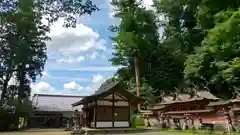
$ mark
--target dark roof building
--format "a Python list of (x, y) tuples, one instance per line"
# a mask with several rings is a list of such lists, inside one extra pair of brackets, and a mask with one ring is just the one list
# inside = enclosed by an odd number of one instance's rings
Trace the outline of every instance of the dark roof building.
[[(33, 105), (35, 109), (35, 111), (50, 112), (69, 112), (73, 111), (73, 109), (71, 105), (72, 104), (82, 99), (84, 97), (82, 96), (63, 95), (58, 95), (40, 94), (35, 94), (33, 97)], [(74, 108), (74, 110), (78, 109), (80, 111), (81, 108)]]
[(76, 107), (72, 108), (71, 104), (78, 101), (84, 97), (82, 96), (63, 95), (59, 95), (39, 94), (35, 94), (32, 100), (34, 109), (33, 116), (28, 119), (28, 127), (33, 128), (59, 128), (68, 127), (65, 125), (72, 123), (72, 119), (73, 111), (78, 110), (80, 114), (81, 108), (81, 106)]

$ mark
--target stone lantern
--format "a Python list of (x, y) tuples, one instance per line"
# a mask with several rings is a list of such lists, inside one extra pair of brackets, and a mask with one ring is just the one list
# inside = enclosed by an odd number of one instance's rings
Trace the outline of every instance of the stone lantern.
[(74, 134), (84, 134), (85, 132), (82, 128), (80, 124), (80, 114), (77, 109), (76, 111), (75, 109), (73, 117), (73, 122), (74, 126), (73, 124), (73, 129), (71, 133)]

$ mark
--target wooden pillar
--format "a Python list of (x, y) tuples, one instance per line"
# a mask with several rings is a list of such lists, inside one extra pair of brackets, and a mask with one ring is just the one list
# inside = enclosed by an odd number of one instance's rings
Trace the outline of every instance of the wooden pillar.
[(114, 102), (115, 98), (114, 92), (112, 92), (112, 127), (114, 127), (114, 117), (115, 115), (114, 116), (115, 112), (115, 106)]
[(86, 103), (85, 116), (85, 127), (87, 127), (88, 119), (88, 115), (87, 117), (88, 113), (87, 115), (88, 107), (88, 103)]
[(159, 120), (160, 125), (160, 129), (164, 129), (165, 128), (164, 125), (164, 117), (160, 116), (160, 122)]
[(191, 121), (191, 126), (192, 130), (195, 130), (196, 129), (195, 126), (194, 118), (192, 116)]
[(230, 120), (229, 118), (229, 120), (232, 126), (232, 130), (235, 131), (237, 127), (237, 119), (236, 115), (234, 111), (230, 110), (229, 113)]
[(170, 119), (170, 117), (169, 116), (165, 117), (167, 118), (166, 122), (167, 120), (167, 128), (171, 128)]
[(130, 128), (131, 118), (131, 107), (129, 101), (128, 102), (128, 116), (129, 126)]
[(188, 118), (186, 116), (184, 119), (184, 125), (183, 129), (186, 130), (188, 130), (189, 129), (188, 124)]
[(95, 100), (94, 114), (94, 126), (96, 129), (97, 125), (97, 100)]
[(203, 123), (201, 118), (199, 118), (199, 125), (200, 123), (199, 129), (202, 129), (202, 125)]

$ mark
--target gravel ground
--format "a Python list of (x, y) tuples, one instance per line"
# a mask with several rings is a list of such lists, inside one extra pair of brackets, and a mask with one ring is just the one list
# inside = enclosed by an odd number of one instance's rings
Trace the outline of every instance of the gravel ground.
[[(0, 135), (72, 135), (68, 132), (60, 131), (61, 132), (51, 131), (49, 132), (10, 132), (0, 133)], [(119, 134), (114, 134), (115, 135), (186, 135), (186, 134), (177, 133), (173, 133), (159, 132), (150, 132), (146, 133), (135, 133)], [(193, 134), (189, 134), (187, 135), (192, 135)], [(109, 135), (113, 135), (113, 134), (109, 134)], [(105, 133), (104, 135), (106, 135)]]

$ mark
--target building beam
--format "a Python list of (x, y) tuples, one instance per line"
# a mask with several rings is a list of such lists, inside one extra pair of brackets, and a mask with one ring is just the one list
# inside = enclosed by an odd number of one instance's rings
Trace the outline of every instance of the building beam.
[(115, 114), (114, 116), (115, 112), (115, 108), (113, 107), (115, 107), (114, 103), (115, 97), (114, 99), (115, 95), (114, 97), (114, 92), (112, 92), (112, 101), (113, 99), (112, 106), (112, 127), (114, 127), (114, 118)]

